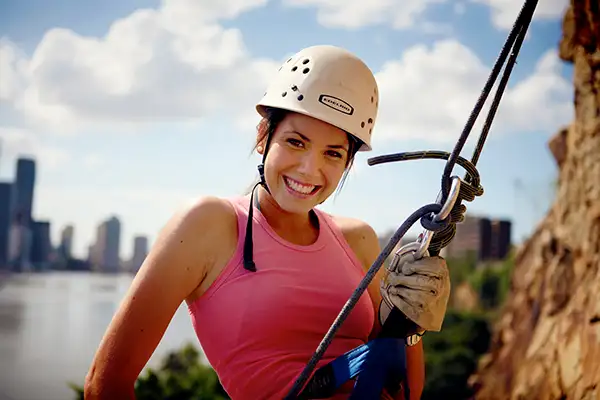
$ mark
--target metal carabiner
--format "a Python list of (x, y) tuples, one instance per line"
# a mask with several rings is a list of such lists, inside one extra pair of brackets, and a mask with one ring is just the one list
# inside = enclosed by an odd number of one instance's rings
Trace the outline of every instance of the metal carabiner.
[[(439, 213), (435, 214), (433, 218), (434, 222), (439, 222), (448, 217), (458, 198), (459, 190), (460, 192), (461, 181), (458, 176), (451, 176), (451, 187), (448, 196)], [(428, 254), (428, 248), (433, 236), (435, 232), (425, 229), (424, 230), (420, 237), (416, 242), (420, 244), (414, 255), (415, 260), (422, 258)], [(440, 201), (442, 197), (442, 193), (441, 190), (437, 197), (436, 202)]]
[[(394, 252), (394, 256), (387, 269), (391, 271), (396, 269), (398, 263), (404, 254), (412, 252), (415, 260), (420, 259), (428, 255), (428, 247), (435, 232), (425, 229), (416, 241), (408, 243), (400, 247)], [(454, 175), (451, 179), (451, 186), (449, 194), (439, 213), (435, 214), (433, 218), (434, 222), (439, 222), (448, 217), (457, 200), (461, 183), (460, 177)], [(436, 202), (439, 202), (442, 196), (441, 190), (437, 197)]]

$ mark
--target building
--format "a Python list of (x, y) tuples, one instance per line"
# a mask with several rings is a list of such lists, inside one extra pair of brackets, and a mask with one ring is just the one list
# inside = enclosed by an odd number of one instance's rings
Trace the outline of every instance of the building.
[(510, 221), (506, 220), (495, 220), (480, 217), (466, 216), (464, 221), (456, 225), (456, 232), (455, 236), (448, 246), (444, 249), (443, 256), (449, 258), (456, 258), (465, 257), (471, 254), (476, 261), (486, 261), (501, 260), (507, 257), (511, 247), (511, 231), (512, 225)]
[(49, 266), (52, 250), (52, 246), (50, 234), (50, 222), (46, 221), (33, 221), (31, 224), (32, 241), (31, 246), (31, 262), (36, 269), (41, 270), (47, 269)]
[(59, 247), (59, 251), (60, 257), (66, 260), (72, 258), (73, 241), (74, 233), (74, 228), (72, 225), (68, 225), (62, 229), (61, 234)]
[(10, 226), (8, 242), (8, 260), (11, 270), (18, 272), (24, 272), (32, 270), (31, 260), (32, 236), (32, 232), (29, 224), (26, 224), (26, 216), (20, 212), (17, 212), (13, 222)]
[(109, 272), (116, 272), (121, 269), (120, 250), (121, 225), (119, 219), (113, 216), (99, 225), (97, 230), (95, 243), (90, 246), (89, 251), (89, 262), (94, 269)]
[(496, 221), (492, 221), (490, 228), (491, 232), (490, 255), (489, 253), (490, 259), (504, 259), (509, 253), (511, 249), (511, 231), (512, 225), (510, 221), (504, 220), (498, 220)]
[(133, 254), (130, 263), (129, 267), (132, 272), (137, 272), (143, 263), (147, 255), (148, 251), (148, 238), (144, 236), (135, 236), (134, 239), (134, 243)]
[(13, 184), (9, 182), (0, 182), (0, 269), (7, 269), (9, 250), (9, 234), (14, 214), (15, 188)]
[(119, 219), (113, 216), (104, 223), (105, 227), (105, 236), (103, 252), (104, 269), (111, 272), (116, 272), (121, 269), (120, 252), (121, 225)]
[(32, 209), (34, 197), (34, 193), (36, 174), (36, 169), (35, 160), (28, 158), (19, 158), (17, 161), (15, 187), (16, 185), (16, 196), (14, 214), (15, 218), (18, 212), (21, 217), (22, 224), (28, 228), (32, 220)]

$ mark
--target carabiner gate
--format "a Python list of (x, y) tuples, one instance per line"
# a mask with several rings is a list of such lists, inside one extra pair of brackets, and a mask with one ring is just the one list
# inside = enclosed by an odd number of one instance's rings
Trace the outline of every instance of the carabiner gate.
[[(434, 222), (440, 222), (446, 219), (450, 214), (458, 198), (461, 184), (461, 179), (457, 176), (451, 176), (451, 187), (448, 196), (439, 213), (435, 214), (433, 218)], [(418, 248), (414, 252), (414, 256), (415, 260), (422, 258), (428, 254), (428, 248), (435, 232), (434, 232), (425, 228), (423, 232), (415, 242), (419, 244)], [(442, 192), (440, 191), (436, 200), (437, 203), (442, 199)], [(404, 249), (405, 252), (413, 249), (413, 245), (409, 248)]]

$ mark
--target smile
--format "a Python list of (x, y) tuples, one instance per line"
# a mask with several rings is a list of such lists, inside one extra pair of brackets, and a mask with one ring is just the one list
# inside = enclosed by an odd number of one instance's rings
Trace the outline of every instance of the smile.
[(309, 196), (315, 194), (319, 190), (321, 186), (317, 185), (307, 184), (293, 179), (286, 176), (284, 176), (284, 181), (288, 189), (293, 192), (299, 195), (305, 196)]

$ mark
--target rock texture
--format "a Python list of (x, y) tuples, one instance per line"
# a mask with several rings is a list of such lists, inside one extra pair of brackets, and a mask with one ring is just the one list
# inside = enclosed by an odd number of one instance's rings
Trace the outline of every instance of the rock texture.
[(471, 379), (478, 399), (600, 399), (600, 2), (596, 0), (572, 0), (563, 20), (563, 37), (559, 46), (561, 59), (574, 64), (574, 94), (575, 120), (551, 139), (549, 146), (559, 168), (559, 180), (555, 200), (549, 212), (530, 239), (519, 251), (512, 280), (511, 294), (495, 328), (492, 346), (488, 354), (482, 358), (477, 372)]

